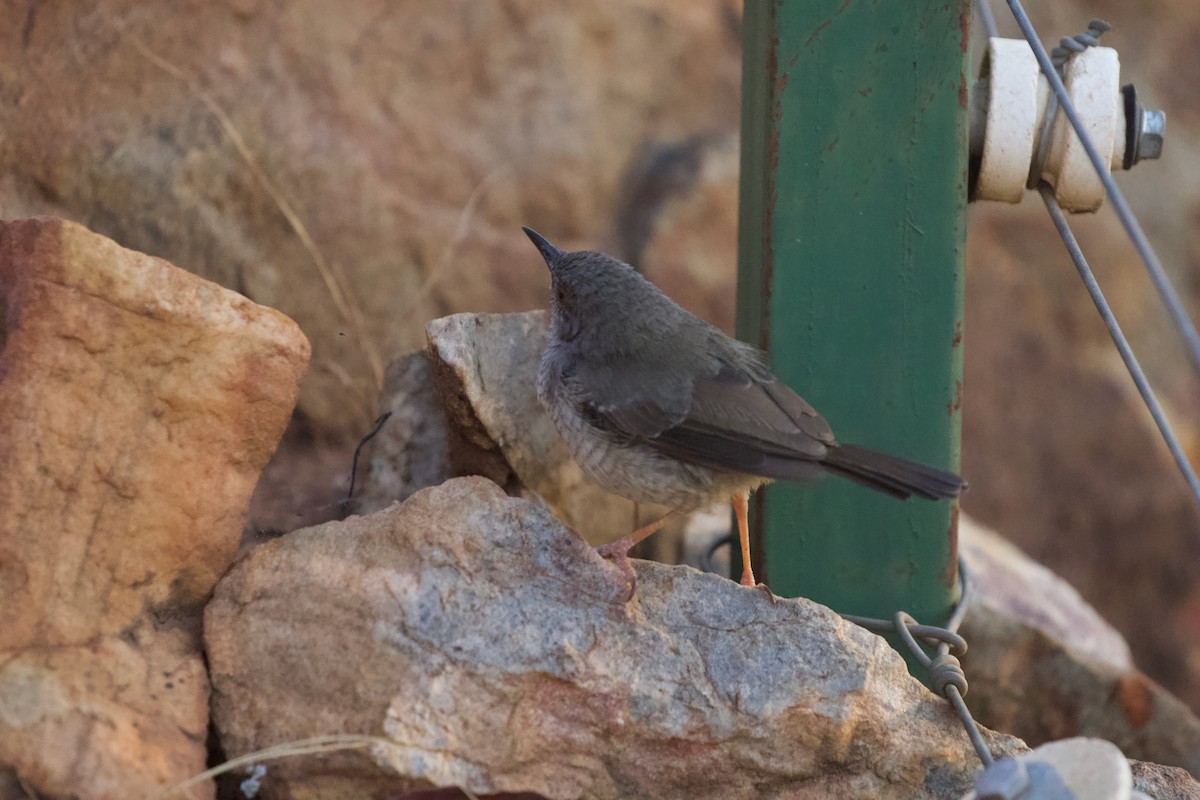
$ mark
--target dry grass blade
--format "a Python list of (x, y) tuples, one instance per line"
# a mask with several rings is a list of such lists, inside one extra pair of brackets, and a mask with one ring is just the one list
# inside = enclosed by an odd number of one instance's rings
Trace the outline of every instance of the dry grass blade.
[(342, 288), (349, 283), (339, 268), (329, 263), (317, 247), (307, 228), (291, 205), (267, 175), (231, 119), (211, 95), (183, 70), (152, 51), (135, 37), (131, 43), (142, 56), (165, 72), (186, 85), (214, 116), (255, 178), (276, 204), (314, 263), (336, 308), (352, 329), (375, 380), (376, 390), (382, 387), (384, 367), (380, 354), (366, 335), (361, 312), (348, 298), (349, 291)]
[[(145, 800), (164, 800), (177, 796), (191, 797), (191, 789), (204, 782), (242, 767), (280, 759), (314, 754), (363, 749), (373, 746), (394, 747), (398, 743), (382, 737), (351, 734), (333, 734), (285, 743), (244, 755), (228, 761), (150, 796)], [(458, 788), (471, 800), (480, 800), (475, 794), (463, 787)]]
[(493, 169), (477, 183), (460, 212), (452, 236), (448, 239), (432, 269), (430, 269), (413, 295), (400, 317), (405, 318), (411, 315), (419, 305), (423, 303), (436, 284), (444, 278), (446, 268), (458, 247), (466, 236), (469, 226), (478, 206), (493, 183), (510, 171), (510, 165), (503, 164)]
[(391, 746), (396, 743), (380, 737), (348, 734), (335, 734), (277, 745), (230, 760), (152, 795), (146, 800), (165, 800), (170, 797), (181, 796), (191, 797), (190, 790), (201, 783), (244, 766), (274, 760), (305, 755), (350, 750), (363, 749), (377, 744)]

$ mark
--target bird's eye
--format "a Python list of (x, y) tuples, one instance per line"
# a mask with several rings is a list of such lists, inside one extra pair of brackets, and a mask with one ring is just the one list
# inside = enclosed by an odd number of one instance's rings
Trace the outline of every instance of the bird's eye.
[(557, 302), (561, 304), (565, 304), (567, 299), (565, 291), (560, 287), (556, 287), (555, 291), (556, 295)]

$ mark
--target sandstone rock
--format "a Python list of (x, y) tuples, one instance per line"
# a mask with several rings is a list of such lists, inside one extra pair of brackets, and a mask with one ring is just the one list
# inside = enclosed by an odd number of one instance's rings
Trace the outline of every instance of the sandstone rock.
[(6, 598), (0, 634), (0, 760), (40, 793), (95, 798), (133, 798), (205, 768), (208, 688), (199, 642), (200, 612), (212, 588), (234, 555), (249, 494), (288, 419), (309, 354), (307, 341), (288, 318), (152, 257), (128, 251), (72, 222), (38, 219), (0, 224), (0, 566), (0, 597)]
[[(276, 763), (263, 785), (274, 796), (300, 798), (376, 797), (435, 786), (461, 785), (476, 793), (532, 791), (550, 798), (959, 797), (979, 765), (954, 714), (908, 675), (903, 660), (883, 641), (805, 599), (771, 602), (762, 592), (689, 569), (637, 561), (638, 594), (628, 603), (624, 576), (538, 506), (505, 494), (483, 478), (462, 478), (428, 489), (383, 512), (295, 532), (257, 548), (222, 580), (206, 612), (205, 632), (214, 689), (214, 720), (229, 756), (280, 742), (333, 732), (385, 734), (392, 744), (374, 749), (375, 765), (362, 753)], [(1020, 749), (1018, 740), (987, 735), (1000, 754)]]
[[(0, 35), (0, 208), (6, 216), (53, 212), (80, 220), (130, 246), (165, 257), (293, 315), (315, 341), (319, 357), (303, 391), (303, 407), (317, 434), (340, 431), (351, 450), (374, 416), (375, 374), (383, 355), (419, 348), (426, 319), (465, 309), (514, 310), (545, 305), (545, 274), (517, 227), (530, 223), (566, 246), (593, 246), (647, 207), (622, 194), (620, 177), (646, 147), (688, 148), (735, 132), (738, 105), (740, 3), (633, 0), (591, 4), (442, 2), (332, 4), (309, 0), (273, 5), (253, 0), (173, 6), (107, 0), (83, 4), (30, 3), (16, 6)], [(1107, 363), (1107, 378), (1074, 377), (1112, 356), (1109, 344), (1035, 199), (1017, 208), (975, 206), (969, 223), (964, 453), (972, 487), (964, 507), (1064, 576), (1131, 640), (1142, 666), (1200, 709), (1200, 636), (1195, 513), (1184, 487), (1153, 438), (1127, 417), (1131, 405)], [(1195, 309), (1200, 232), (1200, 94), (1178, 75), (1200, 71), (1200, 5), (1191, 0), (1160, 0), (1144, 14), (1128, 4), (1105, 4), (1125, 71), (1147, 101), (1168, 109), (1172, 124), (1164, 157), (1118, 177), (1161, 256)], [(720, 284), (716, 269), (733, 250), (735, 179), (698, 161), (699, 177), (681, 181), (636, 251), (646, 272), (695, 310), (724, 326), (732, 316), (733, 271)], [(1200, 455), (1200, 392), (1135, 257), (1108, 213), (1072, 220), (1156, 385), (1174, 405), (1193, 461)], [(334, 301), (312, 257), (213, 111), (221, 110), (243, 138), (247, 152), (294, 208), (362, 320), (357, 327)], [(1097, 4), (1069, 0), (1028, 6), (1045, 41), (1079, 31)], [(1017, 34), (1001, 4), (1001, 33)]]
[(960, 542), (974, 588), (961, 631), (970, 647), (962, 662), (970, 683), (969, 706), (981, 724), (1019, 736), (1032, 745), (1078, 736), (1101, 738), (1115, 743), (1129, 757), (1187, 769), (1200, 777), (1200, 721), (1181, 701), (1134, 668), (1127, 644), (1068, 584), (1006, 542), (964, 517)]
[[(450, 458), (452, 474), (479, 474), (515, 490), (523, 485), (547, 504), (556, 515), (593, 544), (614, 540), (636, 528), (633, 502), (600, 489), (583, 474), (536, 397), (536, 379), (539, 361), (547, 339), (547, 319), (544, 311), (508, 315), (459, 314), (429, 322), (427, 331), (434, 375), (442, 405), (451, 428)], [(638, 519), (645, 523), (668, 512), (664, 507), (642, 504), (637, 506)], [(673, 534), (663, 530), (647, 543), (665, 543)]]

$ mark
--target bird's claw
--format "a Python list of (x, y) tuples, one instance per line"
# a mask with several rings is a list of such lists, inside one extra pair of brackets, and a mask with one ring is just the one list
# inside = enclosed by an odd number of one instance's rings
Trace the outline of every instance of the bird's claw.
[(762, 582), (756, 582), (752, 575), (748, 575), (744, 574), (739, 582), (742, 586), (755, 588), (763, 592), (774, 606), (778, 603), (778, 598), (766, 584)]
[(755, 588), (765, 593), (765, 594), (773, 606), (778, 604), (778, 596), (774, 594), (772, 590), (764, 583), (760, 582), (755, 585)]

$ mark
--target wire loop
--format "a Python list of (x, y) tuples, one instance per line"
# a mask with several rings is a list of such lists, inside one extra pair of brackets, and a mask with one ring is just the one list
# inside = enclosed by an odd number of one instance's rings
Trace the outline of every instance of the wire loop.
[[(921, 624), (907, 612), (899, 611), (890, 620), (850, 615), (841, 615), (848, 621), (877, 633), (897, 633), (916, 661), (929, 671), (931, 689), (949, 702), (956, 712), (981, 762), (986, 766), (994, 761), (978, 726), (973, 719), (963, 699), (968, 690), (968, 682), (958, 657), (967, 652), (967, 642), (956, 631), (962, 620), (972, 596), (973, 586), (965, 562), (959, 557), (959, 600), (945, 628)], [(936, 649), (936, 655), (930, 657), (919, 644), (918, 639)]]
[(1051, 51), (1051, 63), (1061, 72), (1067, 62), (1075, 55), (1091, 47), (1098, 46), (1100, 37), (1112, 27), (1109, 23), (1101, 19), (1094, 19), (1089, 22), (1087, 31), (1071, 37), (1063, 37), (1060, 41), (1060, 45)]

